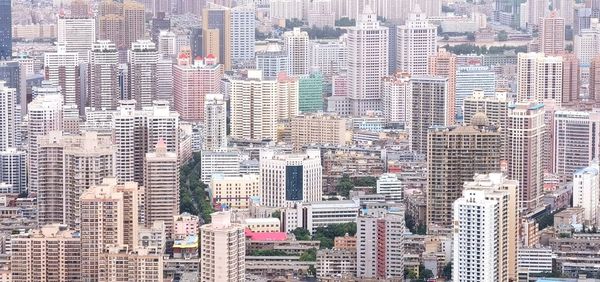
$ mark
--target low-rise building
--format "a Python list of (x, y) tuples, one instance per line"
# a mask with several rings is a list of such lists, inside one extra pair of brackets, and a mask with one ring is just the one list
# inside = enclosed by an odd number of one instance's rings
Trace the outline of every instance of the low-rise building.
[(282, 219), (283, 231), (290, 232), (297, 228), (303, 228), (307, 230), (312, 234), (318, 227), (324, 227), (333, 224), (356, 222), (359, 212), (359, 202), (352, 200), (340, 200), (336, 201), (324, 201), (300, 203), (296, 204), (295, 207), (284, 209), (281, 216)]
[(355, 275), (356, 271), (356, 249), (325, 249), (317, 251), (316, 272), (317, 279), (325, 279), (329, 277), (346, 277)]
[(214, 204), (220, 204), (223, 206), (227, 206), (234, 209), (245, 209), (249, 207), (251, 197), (256, 197), (260, 196), (260, 180), (259, 175), (255, 174), (236, 176), (225, 176), (221, 174), (214, 174), (211, 179), (209, 187), (210, 187), (210, 195)]
[(518, 248), (517, 265), (520, 272), (524, 271), (528, 273), (552, 273), (552, 264), (553, 256), (552, 249), (548, 248), (543, 248), (534, 247), (530, 248)]
[(275, 232), (280, 232), (280, 220), (277, 218), (247, 218), (243, 221), (247, 228), (256, 233)]

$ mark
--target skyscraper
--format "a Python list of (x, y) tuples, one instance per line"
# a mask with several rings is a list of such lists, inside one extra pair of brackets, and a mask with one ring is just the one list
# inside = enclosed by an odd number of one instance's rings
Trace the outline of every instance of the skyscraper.
[(63, 15), (59, 17), (58, 22), (57, 34), (58, 36), (58, 43), (66, 45), (66, 51), (70, 53), (78, 53), (78, 59), (82, 62), (88, 62), (89, 58), (88, 53), (96, 39), (96, 20), (93, 18), (79, 18), (67, 17)]
[(411, 80), (412, 95), (412, 130), (409, 134), (411, 139), (412, 146), (412, 150), (422, 153), (426, 153), (428, 148), (427, 143), (427, 137), (428, 129), (432, 126), (448, 126), (448, 102), (447, 98), (448, 90), (448, 78), (436, 76), (413, 76)]
[(501, 154), (497, 149), (500, 145), (500, 134), (494, 126), (489, 124), (486, 114), (478, 113), (471, 120), (470, 126), (440, 127), (431, 129), (428, 135), (428, 144), (427, 157), (428, 163), (427, 208), (427, 229), (432, 230), (450, 228), (452, 224), (452, 203), (461, 196), (464, 182), (470, 180), (475, 173), (487, 173), (499, 171)]
[[(559, 16), (557, 12), (555, 10), (549, 15), (540, 19), (540, 52), (546, 55), (557, 55), (563, 53), (565, 50), (565, 19)], [(569, 11), (570, 14), (573, 14), (573, 11)], [(567, 1), (560, 1), (563, 2), (569, 2)]]
[(517, 102), (534, 101), (547, 101), (552, 100), (559, 106), (561, 105), (563, 92), (563, 57), (556, 57), (546, 56), (542, 53), (519, 53), (518, 58)]
[(28, 188), (30, 193), (37, 193), (39, 185), (38, 172), (38, 162), (36, 161), (38, 157), (37, 142), (39, 137), (48, 134), (50, 131), (61, 130), (63, 125), (62, 121), (63, 117), (63, 99), (60, 93), (60, 88), (47, 81), (43, 81), (41, 87), (35, 87), (33, 90), (37, 95), (28, 106), (28, 114), (29, 118), (28, 129), (28, 159), (28, 174), (29, 184)]
[(244, 228), (242, 225), (231, 222), (231, 212), (225, 211), (211, 214), (212, 219), (210, 224), (205, 224), (200, 227), (200, 252), (201, 256), (200, 263), (200, 280), (205, 281), (231, 281), (240, 282), (245, 281), (245, 274), (246, 270), (245, 263), (245, 239)]
[(164, 221), (166, 228), (170, 233), (173, 224), (172, 217), (179, 214), (179, 165), (177, 152), (171, 152), (167, 151), (167, 146), (163, 140), (160, 140), (156, 143), (154, 151), (146, 154), (144, 164), (144, 186), (145, 212), (145, 218), (147, 227), (152, 225), (155, 221)]
[(114, 175), (114, 151), (110, 137), (98, 137), (95, 132), (88, 132), (81, 136), (69, 136), (60, 131), (53, 131), (46, 135), (38, 137), (37, 145), (38, 154), (36, 159), (39, 181), (39, 186), (37, 191), (38, 199), (38, 221), (40, 225), (59, 223), (65, 224), (74, 229), (79, 231), (80, 223), (80, 196), (92, 186), (102, 183), (103, 178)]
[[(561, 56), (563, 60), (563, 75), (562, 86), (563, 90), (562, 95), (562, 103), (566, 103), (566, 104), (575, 102), (579, 100), (581, 81), (580, 77), (581, 73), (580, 68), (580, 63), (576, 55), (572, 53), (562, 54)], [(590, 73), (591, 75), (591, 68)]]
[(543, 186), (543, 172), (542, 163), (543, 141), (545, 129), (544, 120), (544, 105), (536, 102), (531, 102), (527, 103), (518, 103), (509, 109), (509, 121), (508, 128), (509, 132), (508, 171), (508, 177), (519, 181), (518, 198), (519, 210), (522, 215), (537, 209)]
[(136, 107), (139, 109), (146, 107), (152, 106), (152, 101), (156, 99), (157, 93), (157, 73), (158, 53), (154, 43), (148, 40), (139, 40), (133, 43), (128, 55), (128, 62), (129, 98), (136, 101)]
[(162, 139), (166, 144), (168, 152), (178, 152), (179, 148), (179, 113), (170, 110), (167, 102), (161, 101), (153, 101), (153, 107), (142, 110), (135, 110), (135, 101), (127, 100), (129, 101), (121, 101), (121, 105), (113, 116), (114, 132), (114, 142), (116, 149), (116, 164), (117, 178), (119, 183), (132, 182), (144, 183), (144, 160), (146, 153), (152, 152), (156, 147), (150, 144), (157, 144)]
[(381, 99), (380, 90), (381, 79), (388, 74), (388, 28), (381, 26), (376, 15), (367, 4), (357, 21), (356, 26), (348, 28), (348, 36), (347, 40), (348, 52), (348, 87), (349, 91), (348, 95), (352, 105), (352, 115), (363, 115), (370, 111), (375, 111), (381, 109)]
[(487, 117), (490, 123), (496, 127), (501, 134), (501, 145), (500, 149), (501, 153), (501, 160), (508, 160), (508, 120), (509, 100), (506, 92), (498, 92), (494, 97), (486, 97), (482, 91), (474, 91), (471, 97), (466, 97), (463, 102), (464, 115), (463, 118), (465, 124), (470, 124), (472, 118), (478, 113), (484, 113)]
[(600, 56), (597, 56), (592, 60), (591, 65), (589, 71), (589, 96), (588, 94), (589, 99), (594, 101), (596, 104), (600, 104)]
[(15, 120), (16, 116), (16, 89), (7, 87), (4, 81), (0, 80), (0, 152), (6, 150), (10, 147), (16, 147), (15, 138), (15, 129), (17, 125)]
[(475, 174), (474, 181), (465, 181), (462, 196), (453, 203), (453, 281), (508, 281), (516, 278), (517, 234), (518, 230), (517, 225), (516, 195), (518, 187), (518, 182), (514, 180), (507, 180), (501, 173)]
[(249, 70), (247, 79), (235, 79), (231, 80), (230, 91), (229, 95), (230, 99), (231, 117), (231, 137), (234, 138), (248, 140), (276, 140), (277, 108), (278, 104), (277, 95), (278, 88), (277, 81), (271, 80), (263, 80), (260, 70)]
[(122, 31), (123, 37), (123, 48), (133, 48), (133, 44), (138, 40), (144, 38), (146, 33), (145, 24), (145, 16), (144, 7), (141, 3), (134, 1), (126, 0), (123, 5), (123, 15), (122, 13), (123, 21)]
[(289, 207), (299, 202), (319, 201), (322, 196), (322, 170), (320, 152), (319, 150), (308, 150), (304, 153), (294, 154), (285, 154), (269, 150), (262, 150), (260, 153), (260, 173), (263, 204), (270, 207)]
[(222, 94), (207, 94), (204, 106), (204, 111), (205, 115), (204, 122), (204, 131), (202, 137), (202, 149), (212, 151), (228, 147), (227, 146), (227, 137), (226, 130), (227, 126), (226, 117), (226, 103)]
[(180, 53), (178, 60), (178, 64), (173, 66), (173, 85), (174, 107), (181, 116), (181, 120), (196, 122), (204, 121), (204, 107), (206, 95), (220, 93), (220, 82), (224, 74), (224, 69), (223, 65), (217, 63), (214, 55), (210, 55), (203, 59), (199, 57), (192, 61), (188, 54)]
[(12, 56), (12, 9), (11, 0), (1, 0), (0, 3), (0, 59), (10, 59)]
[(409, 73), (397, 72), (395, 75), (384, 77), (382, 81), (382, 89), (381, 93), (383, 106), (382, 108), (385, 119), (388, 126), (397, 126), (404, 129), (408, 132), (411, 132), (412, 128), (412, 89), (410, 81), (411, 77)]
[(443, 76), (448, 78), (448, 124), (450, 125), (455, 124), (456, 112), (455, 102), (456, 100), (456, 84), (457, 62), (457, 56), (445, 50), (440, 50), (437, 54), (430, 56), (428, 60), (428, 74), (435, 76)]
[(245, 4), (247, 5), (242, 5), (231, 8), (230, 17), (231, 15), (231, 54), (232, 62), (235, 63), (245, 62), (253, 60), (255, 55), (255, 38), (256, 12), (254, 4)]
[(309, 37), (307, 32), (303, 31), (299, 28), (295, 28), (291, 31), (285, 32), (283, 36), (284, 48), (288, 57), (289, 69), (289, 75), (304, 75), (309, 74), (310, 65), (309, 48)]
[(111, 245), (122, 245), (124, 241), (124, 230), (132, 227), (124, 225), (124, 202), (123, 193), (115, 191), (116, 182), (113, 178), (108, 180), (99, 185), (91, 187), (81, 195), (80, 201), (81, 221), (81, 273), (83, 281), (97, 281), (100, 268), (100, 255), (104, 252), (105, 248)]
[(435, 55), (436, 51), (436, 44), (437, 28), (427, 20), (427, 15), (418, 11), (411, 13), (405, 25), (398, 26), (397, 31), (397, 69), (408, 72), (414, 75), (424, 75), (428, 73), (428, 60), (430, 56)]
[(115, 44), (107, 40), (100, 40), (94, 44), (90, 53), (90, 59), (88, 75), (88, 80), (90, 107), (97, 110), (106, 109), (115, 110), (119, 104), (117, 103), (121, 96), (119, 85), (118, 52)]
[(202, 25), (203, 43), (205, 55), (212, 54), (216, 56), (218, 62), (224, 66), (225, 70), (230, 70), (232, 66), (232, 41), (231, 10), (226, 7), (211, 4), (204, 8), (202, 14)]
[(79, 57), (78, 53), (72, 52), (68, 52), (66, 45), (62, 43), (57, 43), (57, 52), (47, 52), (44, 56), (44, 64), (45, 78), (50, 81), (55, 85), (60, 87), (60, 91), (64, 98), (64, 104), (66, 105), (71, 104), (80, 105), (81, 98), (79, 62)]

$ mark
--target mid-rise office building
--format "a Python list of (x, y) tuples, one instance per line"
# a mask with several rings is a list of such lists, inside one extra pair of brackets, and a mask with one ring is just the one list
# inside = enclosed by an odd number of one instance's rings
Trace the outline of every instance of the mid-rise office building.
[(210, 187), (210, 193), (213, 203), (235, 209), (246, 209), (250, 207), (251, 198), (255, 198), (260, 197), (261, 193), (260, 188), (260, 179), (258, 174), (249, 174), (232, 177), (226, 177), (220, 174), (217, 174), (212, 176), (209, 187)]
[(230, 70), (232, 66), (232, 38), (233, 34), (232, 29), (232, 21), (231, 11), (228, 7), (220, 6), (216, 4), (212, 4), (204, 7), (202, 11), (202, 20), (203, 48), (205, 54), (211, 54), (215, 55), (218, 63), (223, 65), (226, 70)]
[(600, 186), (599, 167), (597, 161), (592, 161), (590, 166), (577, 170), (573, 175), (573, 207), (579, 207), (584, 209), (584, 214), (583, 216), (586, 224), (595, 226), (598, 224), (599, 216), (599, 204)]
[(319, 73), (312, 73), (307, 76), (300, 77), (299, 82), (299, 111), (303, 113), (318, 112), (323, 112), (323, 95), (324, 81), (323, 76)]
[(26, 191), (28, 186), (27, 181), (27, 168), (26, 164), (27, 158), (27, 153), (24, 151), (19, 151), (14, 148), (9, 148), (4, 151), (0, 151), (0, 183), (4, 183), (12, 185), (13, 193), (20, 193)]
[(201, 173), (200, 180), (204, 183), (209, 183), (213, 175), (220, 174), (226, 177), (235, 177), (240, 175), (240, 165), (244, 158), (241, 152), (235, 149), (230, 149), (225, 148), (213, 151), (201, 150)]
[(559, 106), (561, 105), (563, 92), (563, 61), (562, 57), (556, 57), (546, 56), (542, 53), (521, 53), (518, 55), (517, 78), (517, 102), (538, 101), (547, 101), (552, 100)]
[(484, 95), (489, 97), (494, 96), (496, 88), (496, 75), (489, 67), (481, 66), (459, 66), (456, 71), (455, 107), (455, 112), (457, 117), (462, 121), (464, 117), (463, 106), (463, 102), (465, 98), (470, 97), (473, 93), (473, 91), (483, 91)]
[(598, 143), (600, 139), (600, 113), (596, 112), (570, 111), (557, 111), (554, 113), (553, 128), (552, 172), (557, 174), (562, 182), (570, 181), (573, 177), (573, 173), (582, 168), (588, 166), (589, 162), (599, 157), (600, 151), (600, 146)]
[(255, 41), (256, 9), (254, 4), (247, 4), (245, 5), (241, 5), (231, 8), (230, 14), (231, 18), (231, 55), (232, 63), (245, 62), (253, 60), (255, 53)]
[(308, 150), (304, 153), (294, 154), (285, 154), (276, 152), (272, 150), (261, 150), (260, 155), (261, 196), (264, 205), (271, 207), (283, 207), (290, 206), (298, 202), (304, 202), (317, 201), (321, 200), (322, 194), (322, 170), (320, 152), (319, 150)]
[(347, 142), (347, 131), (348, 123), (347, 119), (335, 115), (321, 114), (309, 114), (307, 115), (300, 115), (292, 118), (290, 125), (291, 129), (291, 142), (294, 148), (301, 148), (306, 145), (315, 144), (345, 145)]
[(278, 75), (282, 72), (289, 73), (289, 60), (286, 50), (285, 52), (278, 40), (271, 39), (267, 39), (267, 47), (263, 50), (257, 51), (255, 61), (256, 59), (256, 69), (262, 70), (265, 79), (276, 79)]

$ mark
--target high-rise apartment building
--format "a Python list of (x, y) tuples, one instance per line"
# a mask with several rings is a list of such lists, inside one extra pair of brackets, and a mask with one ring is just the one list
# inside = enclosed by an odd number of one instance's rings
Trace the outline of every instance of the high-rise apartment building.
[(437, 27), (429, 22), (425, 13), (411, 13), (405, 24), (397, 27), (397, 69), (408, 72), (414, 75), (423, 75), (428, 74), (428, 63), (429, 57), (436, 54), (436, 46)]
[(107, 40), (100, 40), (91, 46), (90, 59), (88, 74), (88, 86), (89, 104), (92, 109), (99, 110), (105, 109), (108, 110), (115, 110), (118, 105), (118, 100), (120, 100), (121, 94), (119, 86), (118, 51), (115, 44)]
[(118, 183), (131, 182), (144, 183), (144, 161), (146, 153), (154, 151), (155, 147), (159, 140), (163, 140), (166, 144), (168, 152), (179, 152), (179, 114), (170, 110), (167, 102), (153, 101), (153, 107), (142, 110), (135, 110), (135, 101), (127, 100), (129, 101), (121, 101), (121, 105), (113, 116), (114, 132), (114, 142), (116, 149), (116, 166)]
[(205, 105), (206, 95), (220, 93), (220, 82), (224, 74), (224, 70), (223, 65), (217, 63), (214, 56), (210, 55), (203, 59), (198, 58), (192, 62), (191, 58), (186, 54), (183, 53), (179, 55), (178, 64), (173, 66), (173, 85), (174, 107), (181, 116), (181, 120), (195, 122), (205, 121)]
[(236, 139), (257, 140), (276, 140), (276, 128), (278, 112), (278, 103), (277, 94), (278, 92), (277, 81), (271, 80), (263, 80), (262, 73), (258, 70), (248, 70), (248, 77), (244, 79), (232, 79), (229, 91), (231, 114), (231, 137)]
[[(581, 78), (580, 63), (576, 55), (572, 53), (568, 53), (566, 54), (562, 54), (561, 56), (563, 60), (562, 93), (562, 103), (567, 104), (575, 102), (579, 100), (581, 83)], [(590, 71), (591, 74), (591, 68)]]
[(500, 148), (502, 161), (508, 159), (507, 151), (508, 153), (508, 120), (509, 100), (506, 92), (498, 92), (494, 97), (486, 97), (483, 91), (474, 91), (471, 97), (466, 97), (463, 101), (463, 122), (466, 124), (470, 124), (472, 118), (478, 113), (484, 113), (487, 117), (490, 124), (495, 126), (501, 135), (501, 146)]
[(256, 10), (254, 4), (247, 4), (233, 7), (230, 11), (231, 21), (230, 19), (231, 27), (231, 33), (230, 37), (231, 41), (231, 55), (232, 63), (241, 63), (253, 60), (255, 55), (255, 40)]
[(279, 73), (276, 78), (277, 82), (277, 121), (284, 121), (289, 120), (299, 114), (299, 104), (300, 86), (298, 77), (289, 76), (285, 73)]
[(427, 208), (427, 228), (431, 230), (450, 228), (452, 224), (452, 203), (462, 195), (464, 182), (471, 180), (475, 173), (487, 173), (499, 171), (501, 154), (497, 149), (500, 145), (500, 134), (494, 126), (490, 124), (485, 114), (479, 113), (472, 118), (469, 126), (447, 127), (442, 127), (431, 129), (428, 135), (428, 144), (427, 157), (428, 163)]
[(556, 57), (546, 56), (542, 53), (520, 53), (518, 56), (517, 102), (536, 101), (545, 101), (552, 100), (559, 106), (561, 105), (563, 92), (563, 57)]
[(599, 215), (599, 201), (600, 189), (599, 182), (600, 184), (599, 168), (597, 160), (591, 162), (589, 166), (577, 170), (573, 175), (573, 207), (579, 207), (584, 209), (584, 213), (583, 217), (587, 225), (598, 225)]
[(200, 280), (205, 281), (231, 281), (240, 282), (245, 281), (245, 274), (246, 270), (245, 263), (245, 249), (246, 247), (244, 229), (242, 225), (231, 222), (231, 212), (225, 211), (211, 214), (212, 219), (210, 224), (203, 225), (200, 229)]
[(82, 62), (88, 62), (89, 58), (88, 53), (96, 39), (96, 20), (93, 18), (88, 18), (66, 17), (63, 15), (58, 17), (57, 30), (58, 43), (66, 45), (66, 51), (70, 53), (78, 53), (78, 59)]
[(26, 191), (28, 186), (27, 181), (27, 168), (26, 164), (27, 158), (27, 153), (24, 151), (19, 151), (14, 148), (9, 148), (3, 151), (0, 151), (0, 183), (4, 183), (12, 185), (13, 193), (20, 193)]
[(596, 56), (591, 62), (589, 70), (589, 82), (588, 95), (588, 99), (592, 100), (596, 104), (600, 104), (600, 56)]
[(145, 16), (144, 5), (136, 1), (128, 0), (123, 2), (122, 8), (122, 12), (123, 24), (122, 29), (123, 39), (122, 44), (125, 49), (129, 48), (133, 48), (135, 42), (145, 37), (146, 33), (145, 24)]
[(523, 214), (530, 212), (537, 208), (543, 187), (543, 158), (542, 154), (544, 145), (543, 141), (545, 132), (544, 115), (544, 105), (536, 102), (530, 102), (528, 103), (517, 103), (509, 109), (509, 118), (508, 129), (509, 133), (508, 168), (508, 177), (519, 181), (518, 197), (519, 211)]
[(262, 70), (265, 79), (273, 79), (277, 78), (278, 74), (282, 72), (289, 73), (289, 59), (287, 53), (283, 49), (279, 41), (272, 39), (267, 39), (267, 46), (264, 50), (260, 50), (256, 52), (256, 69)]
[(227, 126), (227, 122), (226, 118), (227, 114), (226, 109), (226, 102), (224, 99), (224, 95), (220, 94), (207, 94), (204, 106), (204, 129), (202, 137), (202, 149), (211, 151), (226, 148), (227, 146), (227, 134), (226, 130)]
[(47, 134), (52, 131), (61, 130), (63, 125), (62, 120), (63, 116), (62, 112), (63, 98), (60, 92), (60, 88), (47, 81), (43, 81), (41, 87), (34, 87), (33, 91), (38, 94), (28, 106), (28, 115), (29, 119), (28, 128), (28, 165), (28, 179), (29, 183), (28, 187), (30, 193), (36, 193), (39, 187), (38, 168), (38, 163), (34, 161), (38, 158), (37, 141), (39, 137)]
[(8, 148), (16, 146), (15, 140), (16, 128), (16, 115), (21, 113), (16, 113), (16, 100), (17, 96), (16, 89), (7, 87), (5, 81), (0, 80), (0, 151), (6, 151)]
[(266, 206), (273, 207), (287, 207), (291, 206), (295, 203), (301, 202), (320, 201), (322, 196), (322, 170), (320, 152), (319, 150), (308, 150), (304, 153), (292, 154), (285, 154), (269, 150), (262, 150), (260, 153), (260, 170), (262, 203)]
[(350, 99), (353, 115), (363, 115), (371, 111), (376, 111), (381, 109), (381, 95), (380, 90), (381, 79), (388, 74), (388, 39), (389, 31), (387, 27), (381, 26), (376, 15), (367, 4), (364, 8), (363, 13), (359, 16), (354, 27), (349, 27), (347, 35), (348, 57), (348, 95)]
[(507, 281), (516, 279), (517, 236), (518, 230), (517, 225), (518, 215), (516, 207), (517, 203), (516, 198), (518, 182), (514, 180), (508, 180), (500, 173), (474, 175), (474, 181), (465, 181), (463, 195), (453, 203), (453, 279), (457, 281)]
[(81, 276), (83, 281), (96, 281), (99, 279), (100, 267), (100, 256), (105, 250), (107, 246), (114, 245), (122, 245), (124, 241), (124, 230), (132, 227), (124, 225), (124, 202), (123, 193), (115, 191), (116, 182), (113, 178), (100, 185), (92, 187), (83, 193), (80, 198), (81, 224)]
[(447, 93), (448, 95), (448, 78), (436, 76), (414, 76), (411, 78), (412, 98), (412, 130), (409, 134), (412, 142), (412, 150), (418, 152), (425, 153), (427, 149), (427, 137), (428, 129), (432, 126), (445, 126), (449, 125), (447, 111), (448, 107)]
[(387, 173), (382, 175), (377, 179), (376, 186), (376, 193), (379, 194), (385, 195), (387, 199), (397, 201), (404, 201), (404, 193), (405, 185), (402, 180), (398, 179), (397, 175), (392, 173)]
[[(546, 55), (557, 55), (562, 54), (565, 50), (565, 17), (560, 17), (556, 11), (551, 12), (547, 17), (540, 18), (540, 37), (539, 48), (540, 52)], [(572, 9), (568, 14), (573, 14)], [(569, 2), (567, 1), (559, 1), (562, 2)]]
[(428, 60), (428, 74), (435, 76), (443, 76), (448, 78), (448, 124), (451, 125), (455, 123), (456, 113), (455, 100), (456, 102), (456, 93), (457, 89), (456, 84), (457, 62), (457, 56), (445, 50), (440, 50), (437, 54), (430, 56)]
[(578, 34), (575, 35), (573, 39), (573, 50), (577, 57), (583, 66), (590, 64), (593, 58), (594, 58), (600, 54), (600, 47), (598, 43), (600, 42), (600, 24), (597, 18), (591, 18), (590, 22), (588, 27), (581, 29)]
[(289, 75), (305, 75), (309, 74), (310, 67), (309, 44), (309, 37), (307, 32), (303, 31), (299, 28), (295, 28), (291, 31), (286, 31), (283, 36), (284, 49), (288, 55), (289, 71)]
[(225, 70), (230, 70), (232, 66), (232, 36), (231, 9), (222, 6), (211, 4), (205, 7), (202, 12), (202, 20), (203, 48), (205, 55), (210, 54), (215, 55), (218, 62), (224, 66)]
[(44, 55), (44, 63), (45, 79), (50, 81), (55, 85), (60, 87), (60, 91), (64, 98), (64, 105), (73, 104), (80, 106), (81, 98), (79, 59), (79, 54), (75, 52), (68, 52), (65, 44), (61, 43), (57, 43), (57, 52), (46, 52)]
[(403, 279), (404, 275), (404, 234), (405, 226), (404, 211), (400, 208), (392, 207), (388, 210), (378, 211), (379, 209), (370, 210), (357, 218), (356, 249), (356, 277), (360, 279)]
[(158, 221), (163, 221), (168, 231), (172, 230), (172, 217), (179, 214), (179, 167), (178, 156), (176, 152), (169, 152), (165, 143), (163, 140), (159, 140), (154, 151), (146, 154), (144, 165), (144, 185), (145, 215), (146, 225), (149, 226)]
[(600, 112), (570, 111), (555, 111), (554, 116), (552, 145), (553, 147), (553, 157), (552, 172), (556, 174), (562, 182), (570, 181), (574, 173), (578, 170), (587, 166), (593, 159), (597, 159), (600, 155), (600, 131)]
[(12, 6), (10, 0), (2, 0), (0, 3), (0, 59), (10, 59), (12, 56)]
[(318, 73), (312, 73), (307, 76), (303, 76), (299, 78), (299, 111), (303, 113), (316, 112), (323, 112), (323, 96), (324, 80), (322, 74)]
[(381, 92), (382, 104), (382, 112), (388, 126), (392, 126), (402, 128), (408, 132), (411, 132), (412, 118), (412, 92), (411, 77), (409, 73), (398, 72), (391, 76), (384, 77), (382, 80), (382, 88)]
[(92, 186), (100, 184), (104, 178), (115, 175), (114, 160), (115, 152), (109, 137), (98, 137), (95, 132), (88, 132), (81, 136), (73, 136), (65, 135), (60, 131), (52, 131), (46, 135), (38, 137), (37, 146), (37, 156), (31, 160), (37, 163), (37, 173), (39, 180), (39, 184), (37, 192), (38, 202), (38, 221), (40, 225), (59, 223), (65, 224), (74, 229), (79, 231), (80, 223), (80, 196)]
[(34, 229), (24, 234), (20, 234), (10, 239), (10, 256), (12, 264), (11, 270), (12, 278), (18, 281), (79, 281), (82, 279), (80, 265), (82, 248), (79, 235), (76, 231), (67, 229), (64, 225), (53, 224), (41, 227), (41, 229)]
[(112, 245), (108, 245), (99, 257), (99, 281), (112, 281), (117, 277), (126, 281), (159, 281), (163, 280), (163, 257), (159, 250), (155, 248), (131, 248), (125, 245), (118, 246)]
[(157, 89), (157, 74), (158, 52), (154, 43), (149, 40), (139, 40), (131, 43), (132, 46), (128, 54), (128, 79), (129, 83), (128, 87), (129, 93), (128, 97), (136, 102), (137, 109), (152, 106), (152, 102), (156, 99), (158, 90)]

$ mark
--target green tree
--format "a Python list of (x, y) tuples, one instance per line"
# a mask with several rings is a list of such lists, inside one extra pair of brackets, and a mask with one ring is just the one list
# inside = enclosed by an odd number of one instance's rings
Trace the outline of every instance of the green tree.
[(467, 40), (471, 41), (475, 41), (476, 37), (475, 39), (475, 34), (471, 32), (467, 33), (467, 37), (466, 35)]
[(276, 250), (269, 249), (265, 250), (257, 250), (253, 251), (251, 255), (254, 256), (285, 256), (289, 255), (284, 251), (280, 250)]
[(281, 211), (279, 210), (275, 211), (271, 214), (271, 217), (281, 219)]
[(502, 30), (503, 31), (498, 32), (497, 37), (498, 41), (507, 41), (508, 39), (508, 33), (506, 31)]
[(345, 27), (354, 26), (356, 25), (356, 21), (355, 19), (351, 19), (347, 17), (343, 17), (335, 21), (335, 25), (341, 27)]
[(420, 264), (419, 267), (419, 279), (424, 280), (426, 280), (433, 277), (434, 276), (432, 271), (428, 269), (425, 268), (423, 264)]
[(442, 277), (443, 277), (448, 280), (452, 278), (452, 262), (448, 262), (444, 267), (442, 271)]
[(300, 256), (299, 259), (299, 261), (316, 261), (316, 256), (317, 250), (314, 248), (312, 248), (308, 250), (303, 252)]
[(309, 231), (303, 228), (297, 227), (299, 228), (294, 229), (292, 232), (297, 240), (306, 241), (311, 239)]
[(285, 24), (285, 28), (288, 30), (290, 30), (296, 27), (300, 27), (304, 26), (304, 22), (302, 20), (295, 18), (291, 19), (286, 19)]
[(348, 197), (350, 190), (354, 189), (355, 185), (347, 174), (344, 174), (336, 186), (336, 189), (337, 193), (345, 197)]

